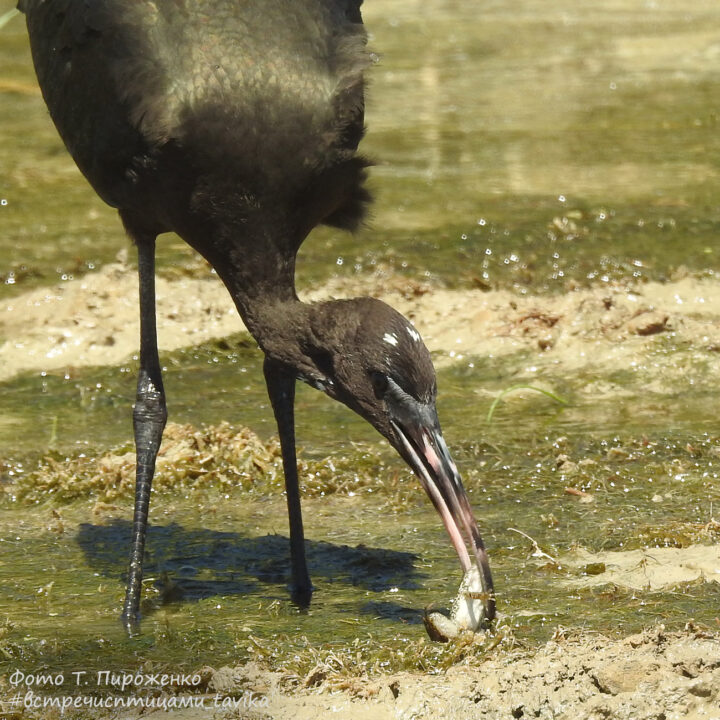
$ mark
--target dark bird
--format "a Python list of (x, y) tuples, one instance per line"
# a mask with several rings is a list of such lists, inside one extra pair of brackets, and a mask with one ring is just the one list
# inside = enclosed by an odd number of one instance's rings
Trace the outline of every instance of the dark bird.
[(494, 618), (495, 602), (487, 556), (461, 479), (443, 438), (435, 408), (436, 380), (430, 356), (413, 325), (387, 305), (371, 297), (306, 304), (297, 299), (294, 278), (296, 253), (309, 232), (319, 223), (353, 231), (361, 224), (370, 199), (364, 184), (368, 162), (355, 152), (364, 132), (363, 74), (370, 62), (358, 0), (20, 0), (18, 7), (26, 16), (35, 71), (49, 112), (70, 154), (100, 197), (119, 212), (124, 227), (137, 248), (140, 296), (140, 365), (133, 419), (137, 462), (135, 507), (128, 582), (122, 617), (129, 632), (137, 626), (151, 482), (167, 414), (156, 337), (154, 278), (156, 236), (173, 230), (206, 259), (222, 279), (246, 325), (264, 353), (264, 374), (281, 441), (289, 515), (293, 599), (306, 606), (312, 592), (305, 556), (294, 438), (294, 388), (298, 378), (348, 406), (378, 430), (416, 473), (445, 524), (464, 570), (476, 567), (481, 577), (485, 620)]

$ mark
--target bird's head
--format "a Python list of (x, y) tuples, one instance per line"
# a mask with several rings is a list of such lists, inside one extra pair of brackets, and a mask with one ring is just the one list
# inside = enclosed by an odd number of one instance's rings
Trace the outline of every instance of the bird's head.
[(444, 522), (465, 572), (473, 565), (478, 566), (487, 598), (484, 604), (486, 620), (493, 619), (495, 606), (488, 560), (470, 504), (459, 474), (442, 434), (436, 409), (437, 384), (431, 357), (418, 332), (408, 320), (385, 303), (370, 297), (350, 300), (332, 301), (311, 306), (311, 339), (303, 352), (311, 363), (311, 371), (300, 374), (302, 379), (349, 407), (363, 417), (385, 437), (416, 474)]

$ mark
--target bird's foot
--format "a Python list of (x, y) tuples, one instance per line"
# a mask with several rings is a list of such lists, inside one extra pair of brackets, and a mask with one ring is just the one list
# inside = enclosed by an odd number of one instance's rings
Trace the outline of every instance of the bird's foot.
[(306, 609), (311, 605), (312, 594), (314, 589), (312, 585), (309, 581), (306, 583), (291, 583), (289, 587), (291, 600), (293, 603), (302, 609)]

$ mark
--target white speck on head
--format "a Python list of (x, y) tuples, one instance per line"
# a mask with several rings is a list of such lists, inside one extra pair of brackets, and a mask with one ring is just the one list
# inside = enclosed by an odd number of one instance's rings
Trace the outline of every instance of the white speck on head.
[(406, 329), (408, 333), (415, 342), (419, 342), (420, 340), (420, 335), (415, 328), (410, 325), (409, 324), (406, 328)]
[(383, 337), (384, 342), (385, 342), (394, 346), (398, 345), (398, 340), (397, 336), (393, 333), (386, 333)]

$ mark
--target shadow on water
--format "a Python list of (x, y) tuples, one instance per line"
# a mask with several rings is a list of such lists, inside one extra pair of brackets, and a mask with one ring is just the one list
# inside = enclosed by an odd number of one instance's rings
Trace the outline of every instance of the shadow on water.
[[(169, 600), (181, 599), (185, 602), (194, 602), (212, 597), (261, 593), (270, 586), (286, 585), (290, 578), (288, 551), (288, 538), (277, 534), (251, 537), (235, 532), (187, 528), (178, 523), (151, 525), (147, 535), (145, 577), (161, 576), (155, 583)], [(412, 553), (362, 545), (354, 547), (322, 541), (306, 540), (306, 551), (311, 575), (315, 580), (379, 593), (392, 589), (417, 590), (427, 576), (415, 568), (417, 556)], [(107, 525), (80, 524), (77, 535), (77, 543), (84, 554), (88, 566), (107, 577), (124, 581), (132, 524), (128, 521), (116, 519)], [(365, 612), (375, 615), (393, 616), (403, 609), (398, 604), (369, 602)]]

